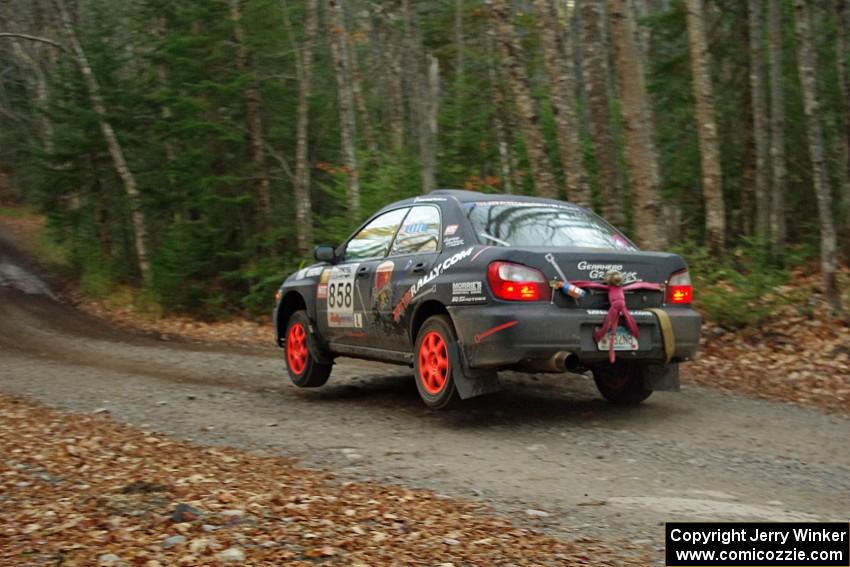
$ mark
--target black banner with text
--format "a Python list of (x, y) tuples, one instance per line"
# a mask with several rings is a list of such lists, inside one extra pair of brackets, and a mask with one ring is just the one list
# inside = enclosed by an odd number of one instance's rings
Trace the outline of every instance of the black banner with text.
[(850, 567), (850, 523), (828, 522), (813, 523), (809, 522), (777, 523), (767, 522), (705, 523), (672, 522), (666, 524), (665, 534), (666, 546), (666, 566), (671, 567), (707, 567), (716, 566), (739, 567), (772, 567), (776, 566), (799, 567)]

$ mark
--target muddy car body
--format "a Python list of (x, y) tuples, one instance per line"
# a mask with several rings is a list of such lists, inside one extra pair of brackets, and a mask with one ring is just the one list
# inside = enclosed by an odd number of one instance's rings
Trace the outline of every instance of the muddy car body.
[[(603, 396), (617, 403), (638, 403), (657, 389), (678, 390), (678, 365), (696, 355), (702, 318), (690, 306), (692, 291), (685, 261), (675, 254), (643, 251), (594, 213), (569, 203), (537, 198), (440, 189), (425, 196), (396, 202), (378, 211), (340, 247), (317, 247), (318, 263), (290, 275), (279, 289), (274, 315), (277, 344), (285, 349), (288, 371), (295, 384), (306, 387), (324, 385), (336, 355), (412, 365), (420, 394), (428, 406), (443, 407), (453, 400), (498, 390), (497, 370), (507, 369), (536, 372), (592, 371)], [(611, 282), (625, 302), (623, 312), (612, 308)], [(600, 332), (615, 310), (615, 324)]]

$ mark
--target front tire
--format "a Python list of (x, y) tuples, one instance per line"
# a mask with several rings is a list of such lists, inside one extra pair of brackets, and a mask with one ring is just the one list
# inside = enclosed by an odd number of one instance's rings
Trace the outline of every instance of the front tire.
[(644, 387), (644, 367), (633, 363), (618, 361), (613, 364), (603, 363), (593, 368), (594, 380), (598, 389), (604, 398), (612, 403), (620, 405), (637, 405), (644, 401), (653, 393)]
[(322, 386), (327, 382), (333, 365), (319, 362), (315, 359), (310, 349), (311, 344), (315, 339), (309, 319), (304, 310), (298, 310), (288, 320), (285, 336), (286, 365), (290, 378), (295, 385), (302, 388), (310, 388)]
[(417, 388), (424, 403), (432, 409), (444, 409), (457, 399), (457, 392), (452, 374), (454, 370), (449, 351), (449, 345), (457, 345), (456, 335), (450, 319), (445, 315), (436, 315), (427, 319), (416, 336), (414, 370)]

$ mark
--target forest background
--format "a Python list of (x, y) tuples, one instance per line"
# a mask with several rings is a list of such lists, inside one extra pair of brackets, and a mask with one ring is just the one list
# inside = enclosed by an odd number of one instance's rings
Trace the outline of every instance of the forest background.
[(0, 9), (0, 193), (47, 216), (43, 252), (97, 298), (129, 287), (138, 301), (164, 311), (218, 319), (237, 313), (269, 313), (275, 288), (289, 271), (310, 261), (314, 243), (339, 243), (360, 221), (387, 202), (444, 187), (558, 197), (593, 207), (646, 249), (676, 249), (691, 263), (700, 308), (716, 323), (730, 329), (762, 322), (791, 302), (812, 310), (809, 289), (797, 294), (788, 284), (791, 272), (820, 274), (812, 289), (832, 316), (841, 315), (850, 284), (838, 265), (850, 255), (850, 0), (122, 0), (3, 0)]

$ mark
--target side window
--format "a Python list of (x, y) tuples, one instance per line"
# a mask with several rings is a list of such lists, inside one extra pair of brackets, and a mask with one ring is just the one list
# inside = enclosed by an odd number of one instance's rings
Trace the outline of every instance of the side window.
[(418, 206), (412, 208), (399, 231), (390, 255), (433, 252), (437, 250), (439, 242), (441, 225), (440, 210), (435, 206)]
[(351, 239), (347, 244), (344, 256), (346, 261), (380, 257), (384, 257), (388, 251), (394, 235), (405, 216), (410, 209), (404, 208), (385, 213), (375, 218)]

